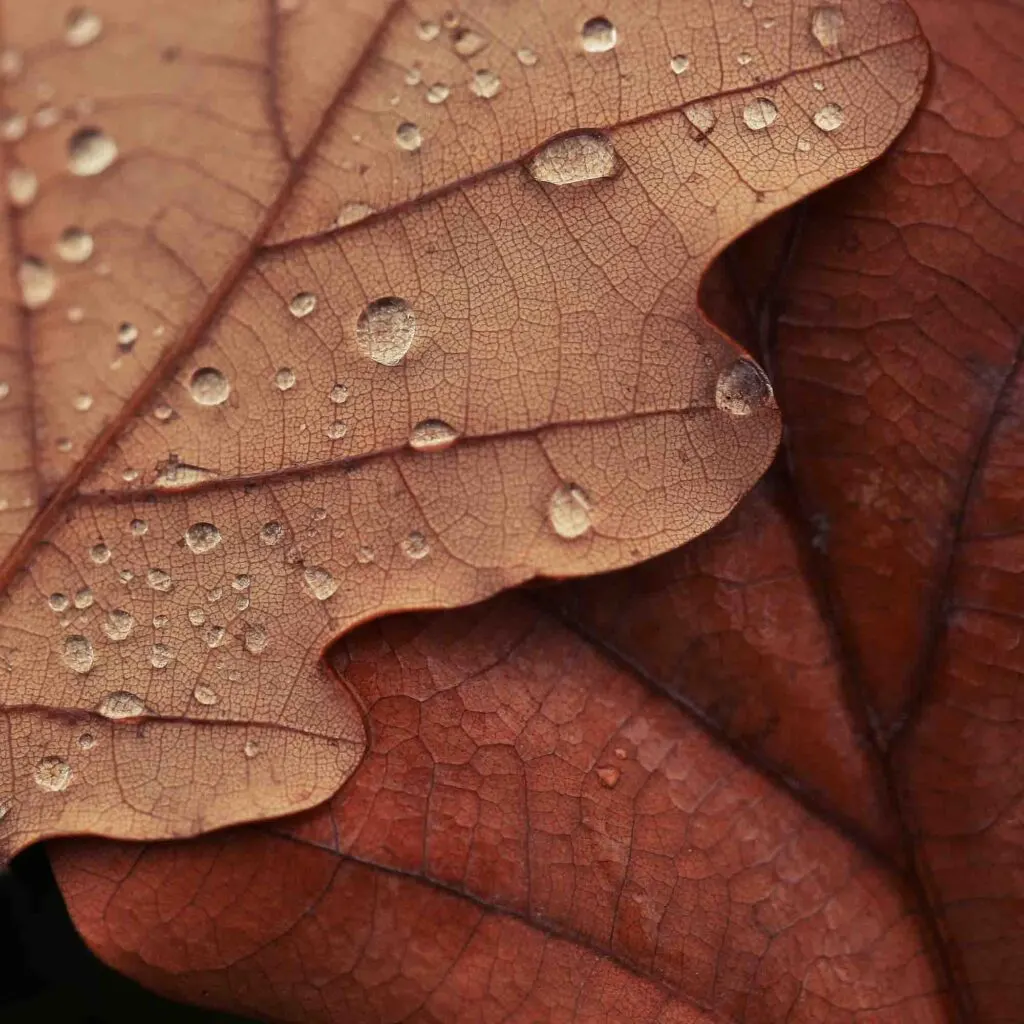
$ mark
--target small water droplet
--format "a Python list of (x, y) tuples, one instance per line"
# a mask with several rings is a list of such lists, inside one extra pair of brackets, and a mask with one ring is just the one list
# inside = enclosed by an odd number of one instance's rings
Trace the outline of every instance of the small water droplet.
[(491, 99), (500, 91), (501, 83), (499, 76), (489, 69), (480, 69), (475, 72), (470, 85), (471, 91), (477, 96), (484, 99)]
[(16, 79), (22, 72), (24, 65), (22, 54), (18, 51), (11, 49), (4, 49), (0, 54), (0, 77), (8, 81)]
[(416, 35), (422, 41), (428, 42), (436, 39), (440, 34), (441, 30), (440, 25), (433, 21), (425, 20), (418, 23), (416, 27)]
[(427, 102), (435, 105), (444, 103), (450, 95), (450, 88), (447, 84), (441, 83), (435, 83), (427, 89), (425, 96)]
[(272, 521), (263, 525), (260, 532), (260, 537), (263, 543), (269, 546), (276, 545), (282, 539), (284, 531), (280, 522)]
[(422, 80), (422, 69), (417, 65), (412, 65), (406, 72), (404, 78), (406, 85), (413, 87), (419, 85)]
[(807, 138), (802, 138), (797, 141), (797, 149), (801, 152), (808, 152), (813, 148), (811, 143)]
[(118, 150), (115, 141), (99, 128), (87, 127), (78, 130), (70, 138), (68, 144), (68, 166), (71, 173), (77, 176), (95, 176), (108, 169), (118, 156)]
[(169, 592), (172, 588), (173, 582), (169, 573), (162, 569), (156, 568), (152, 568), (147, 571), (146, 580), (149, 587), (159, 592)]
[(357, 325), (357, 339), (365, 355), (380, 364), (388, 366), (398, 365), (404, 359), (414, 340), (416, 329), (416, 317), (410, 305), (401, 298), (390, 296), (375, 300), (369, 304), (360, 316)]
[[(251, 577), (247, 574), (239, 574), (233, 579), (231, 586), (237, 591), (243, 591), (249, 589), (251, 585)], [(326, 510), (319, 510), (324, 512), (324, 519), (326, 516)]]
[(430, 554), (430, 546), (428, 541), (424, 534), (418, 531), (412, 531), (407, 537), (403, 539), (400, 546), (404, 554), (411, 559), (418, 561), (424, 558)]
[(61, 758), (54, 756), (49, 756), (40, 760), (35, 769), (34, 780), (39, 787), (45, 790), (53, 792), (60, 792), (66, 789), (71, 781), (73, 773), (69, 764)]
[(596, 769), (596, 774), (602, 786), (609, 789), (613, 788), (618, 784), (621, 774), (620, 768), (613, 766), (603, 766)]
[(8, 172), (8, 196), (12, 205), (21, 208), (26, 207), (32, 203), (38, 192), (38, 180), (34, 172), (27, 167), (15, 166)]
[(450, 447), (458, 439), (458, 432), (451, 426), (442, 420), (425, 420), (415, 426), (410, 437), (409, 443), (410, 447), (417, 451), (440, 451)]
[(206, 616), (204, 610), (201, 608), (193, 608), (188, 611), (187, 617), (191, 625), (195, 627), (200, 627), (206, 622)]
[(222, 536), (218, 528), (213, 524), (206, 522), (198, 522), (189, 526), (185, 532), (184, 537), (186, 545), (193, 554), (205, 554), (214, 550), (222, 542)]
[(576, 539), (588, 533), (592, 527), (590, 515), (592, 507), (585, 493), (574, 484), (561, 484), (554, 491), (549, 502), (549, 521), (556, 534), (564, 539)]
[(164, 614), (153, 616), (152, 624), (155, 629), (165, 629), (169, 627), (170, 623), (170, 619), (168, 615)]
[(315, 309), (317, 304), (317, 298), (312, 292), (300, 292), (293, 296), (289, 304), (289, 310), (292, 315), (297, 318), (303, 318), (310, 315)]
[(688, 121), (699, 131), (706, 134), (714, 128), (718, 117), (710, 103), (699, 101), (685, 107), (683, 112)]
[(686, 55), (680, 54), (672, 57), (670, 61), (670, 67), (673, 73), (677, 75), (681, 75), (688, 71), (690, 66), (690, 58)]
[(617, 45), (617, 30), (609, 20), (603, 17), (594, 17), (585, 22), (581, 31), (580, 42), (584, 51), (590, 53), (597, 53), (609, 51)]
[(245, 757), (251, 759), (256, 757), (260, 751), (259, 743), (255, 740), (250, 739), (246, 741), (243, 751)]
[(72, 403), (75, 410), (81, 412), (87, 412), (93, 407), (94, 400), (91, 395), (84, 393), (80, 393), (73, 398)]
[(626, 749), (622, 747), (616, 747), (614, 751), (615, 756), (620, 759), (627, 759), (628, 753)]
[(488, 40), (472, 28), (465, 27), (455, 29), (452, 33), (452, 45), (455, 52), (461, 57), (471, 57), (478, 54), (488, 46)]
[(296, 381), (296, 376), (293, 370), (288, 367), (282, 367), (276, 373), (274, 382), (277, 388), (282, 391), (286, 391), (294, 388)]
[(217, 693), (211, 688), (205, 684), (199, 683), (194, 687), (193, 694), (194, 699), (199, 703), (205, 706), (212, 706), (217, 704), (219, 700)]
[(739, 66), (746, 66), (750, 64), (753, 59), (752, 55), (744, 51), (737, 55), (737, 62)]
[(329, 400), (333, 403), (338, 405), (343, 404), (348, 400), (349, 394), (349, 389), (345, 384), (334, 384), (329, 394)]
[(519, 63), (526, 67), (534, 67), (538, 62), (538, 55), (534, 50), (528, 47), (520, 47), (516, 52), (516, 56)]
[(120, 570), (118, 575), (121, 582), (126, 585), (130, 583), (134, 579), (134, 575), (131, 570)]
[(398, 125), (395, 135), (396, 143), (401, 149), (411, 152), (419, 150), (423, 141), (421, 132), (418, 126), (411, 122), (403, 122)]
[(243, 638), (243, 645), (248, 652), (257, 655), (261, 654), (266, 648), (269, 642), (269, 638), (266, 630), (261, 625), (246, 625)]
[(614, 148), (609, 138), (599, 132), (580, 132), (558, 138), (548, 143), (530, 159), (527, 170), (535, 180), (556, 185), (569, 185), (613, 177), (617, 170), (617, 161)]
[(70, 439), (63, 437), (56, 439), (55, 445), (58, 451), (62, 453), (69, 453), (72, 449), (72, 443)]
[(140, 697), (130, 691), (115, 691), (104, 696), (96, 710), (102, 716), (109, 719), (118, 720), (139, 717), (145, 712), (145, 703)]
[(84, 674), (90, 671), (94, 663), (94, 651), (90, 640), (82, 635), (72, 635), (65, 638), (62, 651), (62, 660), (67, 667), (77, 673)]
[(135, 622), (134, 617), (128, 612), (122, 609), (115, 609), (108, 612), (107, 620), (103, 625), (104, 633), (113, 641), (117, 642), (125, 640), (132, 632)]
[(129, 350), (133, 347), (139, 336), (139, 331), (136, 325), (127, 321), (121, 323), (118, 328), (117, 335), (117, 342), (120, 348), (124, 350)]
[(372, 563), (376, 558), (372, 549), (366, 546), (359, 546), (355, 552), (355, 557), (357, 562), (364, 565)]
[(124, 482), (129, 483), (134, 482), (139, 479), (140, 475), (141, 475), (139, 470), (132, 468), (126, 468), (122, 473), (122, 478)]
[(174, 415), (174, 411), (171, 406), (165, 403), (161, 403), (156, 406), (154, 410), (154, 417), (161, 422), (168, 422)]
[(757, 364), (747, 359), (739, 359), (720, 373), (716, 386), (715, 399), (717, 408), (736, 416), (749, 416), (757, 409), (769, 404), (773, 398), (772, 387), (765, 373)]
[(768, 128), (775, 122), (778, 116), (778, 109), (771, 100), (760, 96), (747, 104), (743, 111), (743, 121), (749, 129), (756, 131)]
[(0, 137), (4, 141), (13, 142), (18, 141), (24, 137), (26, 133), (28, 125), (27, 119), (24, 115), (16, 113), (9, 113), (0, 120)]
[(70, 600), (65, 594), (57, 592), (50, 595), (48, 599), (48, 605), (51, 610), (56, 613), (61, 613), (67, 610), (70, 605)]
[(145, 535), (148, 530), (148, 523), (144, 520), (136, 518), (132, 520), (129, 525), (129, 529), (133, 536), (139, 537)]
[(33, 256), (28, 256), (22, 260), (17, 273), (24, 305), (31, 310), (38, 309), (49, 303), (55, 293), (57, 281), (55, 273), (45, 261)]
[(844, 23), (842, 11), (838, 7), (818, 7), (812, 12), (811, 21), (811, 34), (824, 50), (835, 50), (839, 45)]
[(90, 588), (86, 587), (77, 591), (73, 599), (76, 609), (83, 610), (87, 609), (94, 604), (94, 595)]
[(111, 555), (110, 549), (104, 543), (98, 543), (91, 548), (89, 553), (92, 561), (96, 564), (104, 564), (110, 561)]
[(90, 733), (83, 733), (78, 738), (77, 743), (80, 749), (87, 751), (93, 748), (96, 744), (96, 738)]
[(6, 399), (10, 393), (10, 384), (6, 381), (0, 381), (0, 400)]
[(51, 105), (40, 107), (34, 114), (32, 119), (34, 124), (38, 129), (43, 130), (54, 126), (61, 120), (61, 112), (59, 108)]
[(823, 107), (814, 114), (813, 119), (815, 125), (822, 131), (827, 132), (831, 132), (836, 130), (842, 126), (844, 119), (843, 110), (838, 104), (830, 103)]
[(170, 649), (166, 644), (159, 643), (152, 646), (150, 658), (150, 663), (153, 668), (160, 669), (166, 668), (169, 663), (173, 660), (173, 655)]
[(211, 649), (213, 649), (223, 645), (226, 640), (226, 631), (225, 627), (218, 625), (210, 625), (204, 630), (203, 639), (206, 645)]
[(74, 47), (82, 47), (96, 40), (102, 32), (103, 25), (102, 20), (97, 14), (87, 8), (81, 7), (74, 7), (68, 13), (65, 24), (65, 40), (68, 45)]
[(360, 222), (377, 211), (371, 206), (362, 202), (349, 202), (342, 206), (337, 216), (335, 223), (336, 227), (345, 227)]
[(339, 585), (330, 572), (320, 566), (310, 566), (305, 568), (303, 578), (306, 588), (311, 595), (318, 600), (323, 601), (331, 597), (337, 590)]
[(341, 421), (335, 421), (327, 426), (325, 433), (327, 437), (332, 440), (339, 440), (345, 437), (347, 430), (347, 425)]
[(196, 370), (193, 374), (189, 384), (191, 396), (199, 405), (212, 406), (223, 404), (227, 399), (230, 392), (230, 383), (221, 371), (212, 367), (206, 367)]

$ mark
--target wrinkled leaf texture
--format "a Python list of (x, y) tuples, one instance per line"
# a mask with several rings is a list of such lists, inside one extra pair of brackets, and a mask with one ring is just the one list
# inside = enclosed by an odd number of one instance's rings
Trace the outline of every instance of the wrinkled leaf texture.
[[(151, 848), (76, 840), (54, 846), (55, 862), (77, 923), (102, 956), (164, 992), (284, 1020), (1012, 1021), (1021, 1019), (1020, 734), (1014, 685), (1020, 674), (1020, 219), (1021, 12), (1013, 3), (914, 2), (936, 56), (923, 110), (882, 163), (743, 241), (705, 282), (704, 304), (733, 336), (745, 340), (771, 370), (789, 430), (782, 458), (732, 518), (692, 545), (620, 574), (502, 598), (468, 611), (382, 621), (349, 636), (331, 660), (365, 713), (369, 742), (360, 767), (330, 805), (299, 818)], [(309, 234), (349, 196), (344, 165), (316, 160), (270, 232)], [(644, 72), (626, 66), (631, 8), (606, 12), (621, 30), (620, 45), (603, 58), (644, 96), (678, 47), (665, 29), (643, 41)], [(716, 46), (768, 59), (770, 10), (736, 4), (712, 26)], [(126, 468), (148, 467), (145, 431), (119, 434), (92, 485), (109, 493)], [(175, 437), (214, 453), (217, 469), (243, 476), (257, 455), (198, 432), (199, 418)], [(775, 138), (737, 170), (771, 177), (799, 147)], [(847, 84), (845, 112), (871, 110), (876, 92)], [(749, 222), (792, 200), (763, 193)], [(402, 211), (409, 195), (391, 192), (374, 206)], [(631, 101), (617, 92), (607, 101), (628, 121)], [(287, 111), (287, 76), (279, 76), (278, 110)], [(844, 32), (863, 8), (844, 3)], [(591, 97), (601, 79), (568, 93)], [(574, 33), (588, 12), (567, 14)]]

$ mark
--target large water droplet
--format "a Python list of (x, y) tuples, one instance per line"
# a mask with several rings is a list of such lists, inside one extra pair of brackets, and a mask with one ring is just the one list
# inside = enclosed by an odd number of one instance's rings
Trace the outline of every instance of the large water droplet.
[(184, 535), (185, 542), (190, 551), (195, 554), (204, 554), (212, 551), (222, 542), (222, 536), (218, 528), (213, 524), (206, 522), (197, 522), (188, 527)]
[(169, 592), (172, 588), (173, 582), (169, 573), (162, 569), (156, 568), (152, 568), (147, 571), (146, 579), (148, 586), (157, 591), (162, 592)]
[(115, 609), (108, 612), (107, 620), (103, 625), (104, 632), (112, 641), (123, 641), (131, 634), (135, 623), (134, 617), (128, 612), (122, 609)]
[(755, 363), (746, 359), (740, 359), (721, 372), (716, 385), (715, 400), (717, 408), (736, 416), (747, 416), (772, 401), (773, 395), (771, 384), (763, 370)]
[(424, 534), (418, 531), (413, 531), (403, 539), (400, 546), (404, 554), (411, 559), (418, 561), (426, 557), (430, 552), (430, 545)]
[(34, 780), (39, 787), (45, 790), (53, 792), (60, 792), (66, 789), (71, 781), (73, 773), (69, 764), (61, 758), (54, 756), (41, 759), (35, 768)]
[(556, 534), (565, 539), (575, 539), (583, 536), (591, 530), (591, 515), (592, 507), (585, 493), (577, 486), (570, 484), (562, 484), (553, 491), (549, 504), (549, 520)]
[(413, 429), (409, 442), (410, 447), (417, 451), (440, 451), (449, 447), (458, 439), (458, 432), (451, 426), (444, 421), (432, 419), (420, 422)]
[(714, 128), (717, 118), (714, 108), (708, 103), (701, 100), (685, 107), (683, 112), (688, 121), (699, 131), (706, 134)]
[(76, 609), (84, 610), (90, 607), (94, 604), (95, 600), (93, 593), (90, 588), (86, 587), (77, 591), (73, 600)]
[(173, 653), (166, 644), (159, 643), (152, 646), (150, 658), (150, 663), (154, 669), (164, 669), (173, 659)]
[(488, 44), (487, 39), (472, 28), (465, 27), (455, 30), (452, 34), (452, 43), (454, 51), (461, 57), (472, 57), (481, 52)]
[(303, 318), (309, 315), (315, 310), (317, 303), (317, 298), (312, 292), (299, 292), (290, 301), (289, 306), (289, 310), (292, 315), (297, 318)]
[(310, 566), (305, 568), (303, 575), (303, 579), (308, 592), (318, 600), (323, 601), (328, 599), (337, 591), (339, 584), (327, 570), (318, 566)]
[(345, 437), (347, 433), (347, 424), (342, 421), (333, 421), (326, 429), (325, 433), (328, 438), (332, 440), (339, 440)]
[(261, 654), (266, 648), (269, 642), (269, 637), (265, 628), (259, 625), (247, 625), (244, 632), (243, 645), (248, 652), (257, 655)]
[(101, 701), (97, 708), (97, 712), (104, 717), (115, 720), (139, 717), (145, 712), (145, 705), (142, 699), (135, 694), (128, 691), (116, 691), (106, 695)]
[(390, 296), (372, 301), (360, 316), (357, 325), (357, 338), (364, 354), (379, 364), (390, 366), (398, 365), (408, 352), (414, 340), (416, 329), (416, 318), (412, 309), (406, 301), (398, 297)]
[(501, 83), (499, 76), (489, 69), (480, 69), (475, 72), (470, 85), (471, 91), (480, 98), (488, 99), (492, 98), (500, 91)]
[(206, 406), (214, 406), (224, 403), (227, 399), (230, 392), (230, 383), (221, 371), (212, 367), (205, 367), (197, 370), (193, 373), (189, 386), (192, 398), (199, 404)]
[(331, 390), (328, 397), (331, 402), (338, 405), (343, 404), (348, 400), (349, 394), (349, 389), (346, 385), (338, 383), (334, 385)]
[(261, 529), (260, 536), (263, 543), (269, 546), (276, 545), (282, 539), (284, 531), (283, 526), (278, 521), (272, 521), (265, 524)]
[(556, 185), (570, 185), (584, 182), (613, 177), (617, 169), (616, 155), (610, 139), (601, 132), (580, 132), (550, 141), (529, 160), (528, 171), (535, 180)]
[(581, 32), (580, 40), (583, 50), (590, 53), (597, 53), (609, 51), (617, 45), (617, 30), (609, 20), (603, 17), (594, 17), (584, 23)]
[(844, 22), (842, 11), (835, 7), (819, 7), (812, 12), (811, 21), (811, 33), (822, 48), (826, 50), (834, 50), (839, 46)]
[(204, 643), (211, 649), (222, 646), (226, 639), (226, 630), (224, 626), (210, 624), (204, 631), (203, 636)]
[(107, 169), (117, 159), (118, 151), (115, 141), (99, 128), (87, 127), (78, 130), (70, 138), (68, 144), (68, 166), (71, 173), (77, 176), (95, 176)]
[(435, 105), (443, 103), (447, 100), (450, 94), (450, 88), (447, 84), (438, 82), (430, 86), (427, 90), (425, 96), (427, 102)]
[(821, 130), (825, 132), (831, 132), (836, 130), (842, 126), (844, 119), (843, 110), (838, 104), (830, 103), (823, 107), (814, 114), (813, 119), (815, 125)]
[(104, 543), (97, 543), (90, 548), (89, 553), (91, 560), (96, 564), (104, 564), (110, 561), (111, 555), (110, 549)]
[(97, 39), (101, 33), (103, 25), (102, 20), (97, 14), (87, 8), (81, 7), (74, 7), (68, 13), (65, 23), (65, 40), (68, 45), (74, 47), (79, 47), (87, 45)]
[(90, 671), (94, 663), (94, 650), (91, 642), (87, 637), (80, 635), (72, 635), (65, 638), (62, 651), (62, 660), (67, 667), (77, 673), (84, 674)]
[(398, 125), (395, 135), (396, 144), (402, 149), (411, 152), (419, 150), (423, 141), (421, 132), (417, 125), (411, 122), (403, 122)]
[(49, 303), (55, 293), (57, 281), (54, 272), (46, 262), (36, 257), (30, 256), (23, 259), (18, 270), (18, 279), (22, 294), (23, 303), (29, 309), (38, 309)]
[(761, 96), (747, 104), (743, 111), (743, 121), (750, 130), (762, 130), (767, 128), (775, 122), (778, 116), (777, 106), (770, 100)]

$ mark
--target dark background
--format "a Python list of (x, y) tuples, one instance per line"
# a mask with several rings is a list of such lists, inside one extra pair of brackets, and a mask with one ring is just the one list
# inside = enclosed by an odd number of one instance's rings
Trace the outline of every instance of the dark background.
[(92, 955), (73, 928), (43, 846), (38, 844), (17, 856), (6, 870), (0, 870), (0, 1023), (7, 1024), (130, 1024), (248, 1024), (245, 1018), (193, 1008), (159, 998), (101, 963)]

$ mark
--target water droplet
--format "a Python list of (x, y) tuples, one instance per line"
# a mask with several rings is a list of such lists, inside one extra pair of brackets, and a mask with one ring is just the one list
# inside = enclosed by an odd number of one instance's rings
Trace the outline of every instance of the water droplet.
[(110, 639), (116, 642), (125, 640), (132, 632), (135, 622), (134, 617), (128, 612), (122, 609), (115, 609), (108, 612), (107, 620), (103, 625), (104, 632)]
[(747, 104), (743, 111), (743, 120), (748, 128), (756, 131), (768, 128), (775, 122), (778, 116), (777, 106), (770, 100), (760, 96)]
[(752, 55), (746, 52), (742, 52), (737, 55), (737, 63), (741, 66), (746, 66), (750, 64), (753, 59)]
[(616, 747), (614, 751), (615, 756), (620, 759), (627, 759), (628, 753), (626, 749), (622, 747)]
[(423, 141), (421, 132), (417, 125), (411, 122), (401, 122), (396, 129), (395, 137), (397, 145), (402, 149), (410, 152), (419, 150)]
[(156, 568), (152, 568), (147, 571), (146, 579), (148, 586), (159, 592), (169, 592), (172, 588), (173, 582), (169, 573), (162, 569)]
[(0, 77), (9, 81), (17, 78), (22, 72), (24, 65), (24, 61), (20, 52), (12, 49), (5, 49), (0, 54)]
[(230, 383), (221, 371), (211, 367), (205, 367), (197, 370), (193, 373), (190, 383), (190, 392), (194, 401), (205, 406), (212, 406), (223, 404), (227, 399), (230, 392)]
[(461, 57), (472, 57), (481, 52), (488, 44), (488, 40), (479, 33), (471, 28), (466, 27), (455, 30), (452, 34), (452, 43), (454, 51)]
[(245, 757), (251, 759), (256, 757), (260, 751), (259, 743), (255, 740), (250, 739), (246, 741), (243, 751)]
[(617, 30), (609, 20), (603, 17), (594, 17), (584, 23), (581, 32), (580, 40), (583, 50), (589, 53), (597, 53), (609, 51), (615, 47), (617, 42)]
[(374, 207), (362, 202), (349, 202), (342, 206), (335, 221), (336, 227), (345, 227), (360, 222), (375, 212)]
[(415, 426), (409, 440), (410, 447), (417, 451), (440, 451), (449, 447), (458, 439), (458, 432), (446, 422), (439, 420), (425, 420)]
[(29, 309), (37, 309), (46, 305), (52, 298), (56, 290), (56, 275), (46, 262), (36, 257), (30, 256), (23, 259), (18, 269), (18, 280), (21, 288), (23, 304)]
[(226, 631), (225, 627), (218, 625), (210, 625), (204, 630), (203, 637), (204, 643), (211, 649), (222, 646), (226, 639)]
[(90, 733), (83, 733), (78, 738), (77, 743), (80, 749), (87, 751), (93, 748), (96, 744), (96, 738)]
[(819, 7), (812, 12), (811, 21), (811, 33), (822, 48), (826, 50), (836, 49), (839, 45), (844, 23), (842, 11), (835, 7)]
[(489, 69), (480, 69), (475, 72), (470, 85), (471, 91), (480, 98), (488, 99), (493, 97), (500, 91), (501, 83), (499, 76)]
[(150, 658), (150, 663), (154, 669), (164, 669), (173, 659), (173, 655), (170, 649), (166, 644), (159, 643), (152, 646)]
[(154, 417), (161, 422), (168, 422), (174, 415), (174, 411), (171, 406), (165, 403), (161, 403), (156, 406), (154, 410)]
[(57, 592), (50, 595), (48, 599), (48, 605), (53, 612), (57, 613), (61, 613), (67, 610), (70, 605), (70, 600), (65, 594)]
[(830, 103), (823, 107), (814, 114), (813, 119), (815, 125), (821, 130), (825, 132), (831, 132), (836, 130), (842, 126), (844, 119), (843, 110), (838, 104)]
[(5, 141), (11, 142), (18, 141), (24, 137), (26, 133), (28, 125), (26, 117), (24, 115), (16, 113), (9, 113), (0, 120), (0, 137)]
[(450, 95), (450, 88), (447, 84), (441, 83), (435, 83), (427, 89), (425, 96), (427, 102), (435, 105), (444, 103)]
[(248, 652), (257, 655), (261, 654), (266, 648), (269, 642), (269, 638), (267, 632), (262, 626), (256, 625), (247, 625), (244, 632), (243, 645)]
[(0, 401), (8, 397), (10, 393), (10, 384), (5, 381), (0, 381)]
[(549, 502), (549, 520), (556, 534), (564, 539), (576, 539), (583, 536), (591, 530), (590, 515), (592, 507), (585, 492), (574, 484), (561, 484), (554, 491)]
[(436, 22), (425, 20), (420, 22), (416, 27), (416, 35), (422, 41), (428, 42), (436, 39), (440, 34), (441, 28)]
[(269, 546), (276, 545), (282, 539), (284, 531), (282, 525), (276, 521), (272, 521), (265, 524), (261, 529), (260, 536), (263, 543)]
[(372, 549), (366, 546), (359, 546), (355, 552), (355, 557), (357, 562), (364, 565), (372, 563), (376, 558)]
[(170, 619), (168, 615), (164, 614), (153, 616), (152, 624), (155, 629), (165, 629), (169, 627), (170, 623)]
[(716, 386), (715, 399), (717, 408), (736, 416), (750, 416), (755, 410), (769, 404), (773, 398), (772, 387), (764, 371), (755, 363), (746, 359), (739, 359), (720, 373)]
[(412, 65), (406, 72), (404, 78), (406, 85), (413, 87), (421, 83), (422, 79), (422, 69), (417, 65)]
[(92, 606), (94, 602), (94, 596), (90, 588), (86, 587), (79, 590), (74, 596), (74, 604), (77, 609), (84, 610)]
[(406, 301), (398, 297), (390, 296), (372, 301), (360, 316), (357, 325), (357, 337), (364, 354), (379, 364), (390, 366), (398, 365), (405, 357), (413, 342), (416, 330), (416, 318), (412, 309)]
[(300, 292), (293, 296), (289, 304), (289, 310), (292, 315), (297, 318), (303, 318), (309, 315), (315, 310), (317, 303), (317, 298), (312, 292)]
[(118, 575), (121, 582), (126, 585), (130, 583), (134, 579), (134, 575), (131, 570), (120, 570)]
[[(233, 588), (238, 591), (248, 590), (251, 585), (251, 577), (247, 574), (239, 574), (234, 579), (231, 584)], [(324, 518), (326, 518), (326, 510), (319, 510), (324, 512)]]
[(534, 67), (538, 62), (538, 55), (534, 50), (528, 47), (521, 47), (516, 51), (516, 56), (520, 64), (526, 67)]
[(25, 167), (17, 166), (11, 169), (8, 174), (8, 196), (13, 206), (24, 208), (31, 204), (38, 192), (38, 180), (34, 172)]
[(104, 696), (96, 710), (102, 716), (109, 719), (118, 720), (139, 717), (145, 712), (145, 704), (141, 698), (135, 694), (128, 691), (115, 691)]
[(275, 384), (278, 389), (282, 391), (286, 391), (292, 389), (296, 383), (296, 376), (293, 370), (287, 367), (282, 367), (277, 372), (275, 376)]
[(195, 686), (193, 693), (193, 697), (199, 703), (205, 706), (212, 706), (218, 704), (219, 698), (214, 690), (205, 684), (200, 683)]
[(71, 781), (73, 773), (69, 764), (61, 758), (54, 756), (49, 756), (40, 760), (35, 769), (34, 780), (39, 787), (45, 790), (53, 792), (60, 792), (66, 789)]
[(74, 397), (72, 403), (75, 410), (81, 412), (87, 412), (92, 408), (94, 401), (92, 396), (82, 392)]
[(535, 180), (556, 185), (568, 185), (613, 177), (617, 169), (616, 153), (610, 139), (600, 132), (580, 132), (575, 134), (561, 137), (549, 142), (530, 159), (527, 170)]
[(131, 521), (129, 525), (129, 529), (133, 536), (139, 537), (145, 535), (148, 530), (148, 523), (144, 520), (136, 518)]
[(615, 787), (619, 781), (621, 774), (620, 768), (613, 766), (603, 766), (596, 769), (596, 774), (602, 786), (610, 789)]
[(62, 651), (62, 660), (67, 667), (77, 673), (84, 674), (90, 671), (94, 663), (94, 653), (92, 643), (87, 637), (80, 635), (72, 635), (65, 638)]
[(686, 55), (679, 54), (672, 57), (670, 61), (670, 67), (673, 73), (677, 75), (681, 75), (688, 71), (690, 64), (690, 58)]
[(68, 144), (68, 166), (71, 173), (77, 176), (96, 176), (111, 166), (118, 156), (118, 149), (113, 139), (98, 128), (87, 127), (78, 130), (70, 138)]
[(222, 536), (218, 528), (213, 524), (206, 522), (197, 522), (188, 527), (184, 535), (185, 544), (193, 554), (205, 554), (214, 550), (222, 542)]
[(347, 430), (347, 425), (341, 421), (333, 421), (326, 429), (326, 436), (332, 440), (339, 440), (345, 437)]
[(797, 149), (801, 152), (809, 152), (812, 148), (812, 144), (807, 138), (802, 138), (797, 141)]
[(55, 445), (58, 451), (65, 453), (69, 453), (72, 449), (72, 443), (70, 439), (63, 437), (57, 439)]
[(338, 383), (334, 385), (329, 395), (329, 400), (333, 403), (338, 405), (343, 404), (348, 400), (349, 394), (349, 389), (346, 385)]
[(201, 608), (193, 608), (188, 611), (188, 616), (189, 623), (195, 627), (201, 627), (206, 622), (206, 616), (204, 610)]
[(111, 559), (111, 551), (104, 543), (98, 543), (91, 548), (89, 553), (92, 561), (96, 564), (105, 564)]
[(96, 40), (101, 33), (103, 25), (101, 18), (95, 13), (85, 7), (74, 7), (68, 13), (65, 24), (65, 40), (68, 45), (74, 47), (84, 46)]
[(413, 531), (407, 537), (403, 539), (400, 546), (404, 554), (408, 557), (414, 560), (420, 560), (426, 557), (430, 552), (430, 546), (428, 541), (424, 534), (418, 531)]
[(85, 262), (92, 254), (94, 250), (94, 240), (90, 233), (78, 227), (67, 227), (61, 234), (56, 244), (56, 250), (60, 258), (66, 262), (77, 264)]
[(305, 585), (309, 593), (318, 600), (323, 601), (328, 599), (337, 591), (339, 584), (327, 570), (318, 566), (310, 566), (305, 568), (303, 575)]
[(133, 347), (139, 336), (139, 331), (136, 325), (130, 322), (123, 322), (118, 326), (117, 337), (117, 343), (122, 350), (129, 350)]

